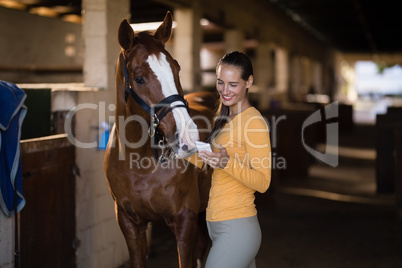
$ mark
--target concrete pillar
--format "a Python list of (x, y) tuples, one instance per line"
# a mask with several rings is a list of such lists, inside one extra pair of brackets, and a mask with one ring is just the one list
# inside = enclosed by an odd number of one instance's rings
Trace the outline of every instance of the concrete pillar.
[(83, 30), (85, 55), (84, 53), (84, 81), (86, 86), (104, 88), (114, 88), (114, 76), (117, 54), (120, 50), (117, 41), (117, 29), (122, 19), (129, 17), (129, 0), (120, 0), (116, 1), (106, 0), (83, 0), (84, 17)]
[(254, 83), (258, 88), (258, 93), (260, 97), (259, 100), (259, 107), (261, 110), (265, 110), (269, 108), (270, 100), (270, 87), (273, 78), (271, 70), (273, 69), (273, 63), (272, 59), (271, 54), (272, 45), (266, 42), (259, 42), (256, 51), (256, 60), (254, 68)]
[(189, 92), (201, 90), (201, 78), (200, 55), (202, 39), (202, 31), (200, 23), (201, 15), (201, 9), (195, 7), (198, 5), (198, 1), (193, 2), (194, 7), (190, 8), (178, 8), (174, 10), (174, 18), (177, 26), (174, 31), (173, 48), (173, 56), (179, 63), (181, 67), (180, 79), (183, 90)]
[[(208, 89), (215, 89), (216, 83), (216, 76), (215, 69), (217, 64), (219, 60), (222, 56), (222, 52), (220, 50), (210, 49), (208, 47), (204, 46), (201, 51), (200, 56), (201, 54), (201, 66), (202, 70), (207, 70), (209, 71), (204, 71), (202, 75), (202, 86)], [(211, 71), (209, 70), (213, 70), (213, 72)]]
[(286, 49), (278, 47), (275, 51), (276, 53), (276, 59), (275, 63), (276, 67), (276, 74), (275, 72), (276, 80), (276, 92), (283, 101), (287, 101), (287, 94), (289, 83), (289, 64), (288, 53)]
[(237, 29), (231, 29), (225, 31), (224, 35), (225, 49), (225, 53), (227, 53), (233, 51), (237, 51), (244, 52), (244, 48), (243, 44), (244, 38), (244, 33), (241, 31)]
[(334, 91), (333, 95), (334, 99), (341, 101), (345, 100), (345, 97), (342, 90), (345, 83), (345, 81), (342, 76), (342, 63), (343, 57), (341, 53), (340, 52), (336, 52), (335, 54), (334, 52), (334, 64), (333, 62), (334, 70)]
[(312, 68), (312, 85), (315, 91), (315, 93), (320, 94), (324, 93), (323, 92), (323, 74), (322, 65), (321, 63), (317, 61), (313, 61)]
[(289, 95), (291, 99), (292, 100), (297, 101), (301, 101), (302, 99), (302, 95), (300, 91), (302, 87), (302, 68), (300, 58), (301, 57), (297, 55), (293, 55), (291, 58), (290, 65), (291, 63), (290, 70), (291, 68), (290, 75), (290, 82)]
[[(78, 92), (77, 101), (79, 105), (83, 105), (76, 115), (76, 133), (75, 137), (79, 142), (87, 144), (98, 144), (100, 135), (99, 127), (102, 121), (109, 123), (113, 121), (115, 97), (115, 73), (118, 54), (120, 50), (117, 39), (118, 28), (122, 19), (129, 16), (130, 0), (84, 0), (82, 4), (84, 19), (83, 29), (84, 51), (84, 81), (86, 86), (96, 87), (100, 90), (94, 91)], [(128, 252), (125, 241), (116, 221), (113, 198), (111, 198), (103, 169), (104, 151), (100, 150), (95, 145), (88, 148), (76, 146), (76, 162), (81, 174), (76, 177), (76, 235), (80, 246), (76, 249), (77, 267), (97, 267), (101, 268), (118, 267), (128, 260)]]
[(0, 210), (0, 233), (1, 237), (0, 242), (0, 267), (9, 268), (16, 267), (14, 264), (14, 258), (15, 238), (14, 240), (15, 232), (15, 220), (14, 216), (12, 217), (8, 217), (4, 214), (2, 210)]
[(310, 59), (306, 57), (302, 57), (301, 60), (301, 77), (302, 87), (299, 94), (304, 95), (308, 94), (312, 86), (311, 81), (312, 81), (311, 76), (311, 64)]
[(321, 84), (322, 89), (322, 91), (321, 89), (322, 94), (326, 94), (330, 96), (331, 96), (330, 81), (330, 77), (329, 68), (328, 64), (322, 63), (321, 62), (322, 76), (322, 86)]

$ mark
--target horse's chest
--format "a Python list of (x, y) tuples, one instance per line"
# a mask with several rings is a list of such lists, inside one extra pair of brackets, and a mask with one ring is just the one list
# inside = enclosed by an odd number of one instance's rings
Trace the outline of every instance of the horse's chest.
[(119, 195), (116, 201), (124, 207), (142, 218), (159, 217), (158, 215), (171, 215), (175, 213), (175, 200), (177, 200), (177, 187), (174, 187), (167, 184), (152, 182), (149, 180), (137, 180), (132, 182), (130, 186), (126, 186), (124, 193)]

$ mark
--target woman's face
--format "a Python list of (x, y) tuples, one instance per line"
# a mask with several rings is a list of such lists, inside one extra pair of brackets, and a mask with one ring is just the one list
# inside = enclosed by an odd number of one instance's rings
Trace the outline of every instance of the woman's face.
[(217, 90), (221, 97), (223, 104), (227, 106), (231, 109), (235, 108), (235, 112), (239, 108), (241, 112), (241, 108), (244, 103), (248, 102), (247, 97), (247, 89), (252, 85), (253, 81), (253, 76), (250, 76), (247, 81), (242, 79), (240, 69), (232, 65), (222, 64), (217, 69), (217, 81), (216, 86)]

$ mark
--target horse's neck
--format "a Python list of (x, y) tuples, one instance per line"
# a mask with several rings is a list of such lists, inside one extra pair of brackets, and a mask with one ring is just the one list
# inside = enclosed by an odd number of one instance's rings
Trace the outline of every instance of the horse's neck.
[(148, 124), (149, 119), (146, 119), (139, 114), (141, 113), (135, 113), (128, 115), (120, 113), (119, 116), (116, 112), (115, 122), (116, 132), (115, 130), (116, 138), (116, 142), (118, 142), (118, 147), (120, 151), (127, 153), (135, 153), (141, 155), (141, 157), (150, 157), (154, 155), (151, 142), (152, 141), (148, 134), (149, 122)]

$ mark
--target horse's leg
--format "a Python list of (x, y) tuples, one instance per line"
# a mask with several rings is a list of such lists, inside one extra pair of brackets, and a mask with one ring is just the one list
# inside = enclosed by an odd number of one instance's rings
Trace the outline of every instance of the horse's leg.
[(117, 217), (119, 225), (124, 236), (128, 247), (130, 259), (130, 268), (142, 268), (146, 266), (147, 243), (146, 236), (147, 222), (139, 223), (135, 223), (130, 215), (116, 204), (117, 208)]
[(205, 211), (198, 215), (198, 234), (197, 255), (197, 267), (201, 267), (201, 264), (205, 264), (206, 259), (209, 248), (211, 245), (211, 240), (210, 240), (207, 228), (206, 222)]
[(188, 209), (184, 208), (181, 212), (169, 219), (165, 219), (168, 225), (175, 235), (177, 243), (177, 247), (179, 258), (179, 264), (180, 268), (193, 268), (197, 267), (197, 256), (196, 258), (198, 227), (198, 215), (194, 212)]
[(148, 246), (147, 247), (148, 257), (149, 259), (152, 254), (152, 228), (153, 230), (152, 222), (148, 222), (146, 232), (146, 238)]

